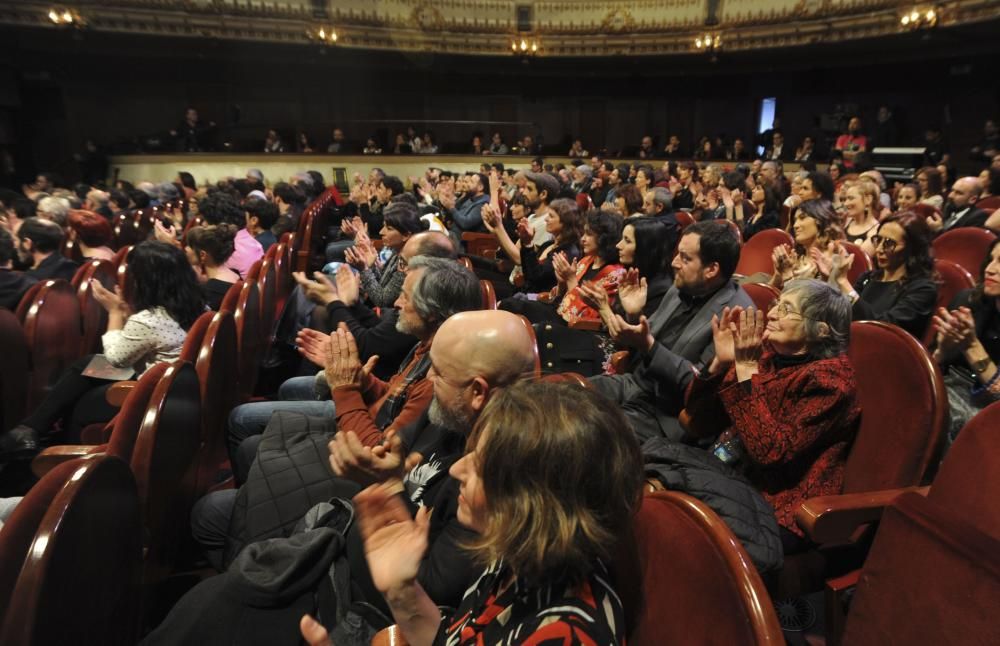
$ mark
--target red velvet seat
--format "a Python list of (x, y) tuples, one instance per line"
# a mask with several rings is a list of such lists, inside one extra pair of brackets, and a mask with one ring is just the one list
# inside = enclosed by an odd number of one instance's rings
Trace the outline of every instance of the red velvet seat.
[(50, 472), (28, 492), (0, 531), (0, 638), (1, 644), (132, 644), (138, 635), (138, 604), (142, 553), (139, 504), (136, 483), (128, 464), (114, 456), (68, 461)]
[(327, 224), (334, 206), (339, 206), (344, 203), (336, 186), (330, 186), (307, 207), (300, 217), (293, 248), (295, 252), (294, 266), (296, 271), (307, 272), (320, 269), (325, 262), (325, 249), (323, 242), (326, 236)]
[(116, 267), (117, 285), (124, 290), (128, 271), (128, 263), (127, 261), (128, 255), (134, 247), (134, 245), (130, 245), (121, 248), (117, 251), (112, 262)]
[(4, 423), (3, 429), (10, 429), (17, 425), (25, 416), (29, 383), (25, 376), (29, 374), (30, 358), (28, 342), (23, 329), (15, 314), (0, 307), (0, 356), (4, 357), (0, 365), (0, 422)]
[[(911, 335), (896, 326), (879, 322), (863, 321), (852, 323), (848, 353), (855, 370), (858, 400), (862, 411), (858, 431), (846, 462), (842, 493), (848, 495), (919, 485), (930, 478), (943, 441), (948, 419), (948, 402), (940, 370), (920, 343)], [(775, 586), (774, 598), (786, 598), (821, 589), (824, 580), (843, 573), (829, 567), (838, 555), (836, 549), (821, 548), (786, 558), (785, 565)], [(796, 513), (796, 521), (809, 537), (821, 544), (847, 542), (850, 536), (834, 540), (829, 537), (828, 528), (817, 522), (820, 512), (838, 501), (839, 496), (827, 496), (820, 499), (807, 501)]]
[[(947, 308), (955, 296), (961, 291), (975, 287), (976, 282), (972, 275), (960, 265), (952, 261), (941, 259), (934, 259), (934, 266), (938, 279), (938, 295), (934, 310), (942, 307)], [(926, 347), (930, 348), (936, 337), (936, 331), (933, 325), (929, 325), (922, 341)]]
[(781, 245), (794, 246), (794, 239), (785, 231), (778, 229), (766, 229), (757, 233), (752, 237), (741, 247), (739, 260), (735, 270), (736, 274), (747, 276), (757, 273), (771, 274), (774, 270), (772, 254), (774, 248)]
[(841, 245), (854, 256), (854, 260), (848, 273), (848, 279), (853, 285), (863, 273), (873, 270), (873, 265), (871, 257), (858, 245), (845, 241), (841, 241)]
[(226, 310), (218, 313), (207, 312), (199, 317), (189, 330), (180, 358), (193, 364), (198, 374), (202, 404), (198, 462), (195, 488), (198, 493), (202, 493), (215, 483), (217, 472), (226, 466), (227, 456), (225, 444), (225, 432), (229, 413), (238, 400), (238, 345), (236, 325), (232, 314)]
[(750, 297), (756, 308), (766, 313), (769, 311), (771, 303), (780, 297), (780, 290), (771, 285), (762, 283), (747, 283), (741, 286)]
[(238, 344), (238, 378), (240, 398), (245, 401), (252, 398), (256, 384), (259, 366), (265, 348), (261, 331), (259, 287), (255, 281), (240, 281), (230, 288), (223, 301), (221, 309), (232, 313), (236, 328)]
[(981, 276), (983, 262), (990, 246), (996, 238), (992, 232), (986, 229), (975, 227), (964, 227), (945, 232), (935, 238), (932, 244), (932, 249), (935, 259), (949, 260), (958, 264), (975, 277)]
[(252, 268), (247, 279), (256, 281), (260, 295), (260, 310), (261, 322), (260, 326), (265, 350), (270, 346), (274, 334), (277, 314), (276, 309), (276, 284), (275, 255), (279, 249), (279, 245), (272, 245), (255, 272)]
[(63, 243), (60, 251), (63, 256), (74, 261), (81, 263), (86, 260), (83, 256), (79, 244), (75, 241), (67, 237)]
[(541, 376), (542, 372), (541, 367), (541, 362), (537, 344), (537, 336), (531, 322), (525, 317), (522, 314), (519, 318), (524, 326), (534, 349), (534, 359), (533, 376), (537, 378)]
[(983, 210), (1000, 208), (1000, 196), (991, 196), (986, 198), (985, 198), (978, 201), (975, 206)]
[(1000, 404), (992, 404), (967, 423), (946, 456), (926, 498), (916, 493), (902, 493), (886, 510), (868, 558), (860, 575), (853, 578), (858, 588), (850, 607), (843, 644), (1000, 644), (1000, 622), (996, 621), (1000, 604), (1000, 501), (995, 494), (1000, 486), (1000, 453), (996, 449), (996, 432), (1000, 425)]
[(679, 229), (682, 231), (688, 226), (694, 223), (694, 219), (689, 212), (685, 211), (675, 211), (674, 215), (678, 223)]
[(182, 244), (186, 242), (186, 238), (189, 231), (193, 228), (204, 224), (204, 219), (201, 215), (197, 215), (189, 220), (185, 226), (182, 235)]
[(31, 357), (31, 369), (28, 402), (28, 410), (40, 403), (48, 389), (59, 377), (72, 361), (81, 356), (81, 341), (82, 325), (80, 305), (73, 287), (65, 280), (47, 280), (32, 287), (19, 304), (17, 314), (23, 326)]
[(628, 616), (636, 618), (628, 642), (638, 644), (685, 644), (690, 643), (783, 645), (785, 641), (763, 584), (743, 547), (725, 524), (707, 505), (687, 495), (669, 491), (646, 493), (633, 525), (635, 554), (624, 551), (615, 562), (619, 578), (628, 582), (618, 586)]
[(100, 339), (107, 327), (107, 311), (95, 300), (90, 283), (90, 279), (96, 279), (107, 289), (114, 291), (116, 283), (116, 268), (111, 262), (104, 260), (92, 260), (81, 266), (74, 276), (71, 283), (76, 291), (81, 310), (82, 324), (81, 354), (97, 353), (101, 351)]

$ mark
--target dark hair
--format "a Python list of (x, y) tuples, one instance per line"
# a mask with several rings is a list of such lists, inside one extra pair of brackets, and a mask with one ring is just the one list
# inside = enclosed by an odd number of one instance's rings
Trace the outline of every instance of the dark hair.
[(277, 206), (269, 201), (257, 198), (248, 200), (244, 207), (249, 216), (257, 218), (259, 226), (263, 229), (270, 229), (278, 219), (279, 215), (279, 210)]
[(920, 199), (924, 199), (929, 196), (937, 195), (941, 195), (943, 191), (943, 182), (941, 174), (934, 166), (927, 166), (920, 169), (914, 176), (915, 181), (920, 174), (925, 174), (927, 179), (927, 195), (920, 194)]
[(11, 233), (5, 227), (0, 227), (0, 266), (5, 266), (15, 258), (17, 254), (14, 239)]
[(256, 184), (251, 184), (250, 181), (244, 178), (239, 178), (232, 181), (232, 186), (238, 191), (241, 200), (247, 197), (252, 191), (256, 189)]
[[(984, 302), (995, 299), (987, 297), (984, 292), (984, 287), (985, 273), (988, 266), (992, 261), (992, 255), (994, 250), (1000, 243), (1000, 238), (995, 238), (990, 245), (985, 256), (980, 269), (979, 274), (976, 278), (977, 282), (974, 293), (976, 298)], [(0, 262), (6, 262), (1, 256)]]
[(219, 225), (197, 226), (189, 230), (185, 239), (185, 244), (197, 252), (204, 251), (216, 266), (222, 265), (231, 257), (235, 250), (235, 239), (238, 229), (232, 224), (224, 223)]
[(109, 201), (121, 210), (125, 210), (129, 207), (130, 201), (129, 197), (123, 192), (117, 189), (113, 189), (109, 191)]
[(583, 228), (578, 206), (574, 200), (562, 198), (551, 201), (553, 202), (547, 206), (554, 211), (559, 218), (562, 228), (556, 243), (562, 245), (578, 245), (581, 233)]
[(73, 188), (73, 193), (81, 200), (86, 200), (87, 196), (91, 189), (90, 185), (81, 182), (75, 184)]
[[(817, 238), (824, 237), (823, 248), (829, 241), (842, 239), (845, 237), (842, 229), (839, 224), (839, 219), (831, 202), (820, 199), (810, 199), (801, 203), (793, 213), (793, 220), (800, 215), (814, 219), (818, 233)], [(796, 242), (796, 252), (800, 254), (806, 253), (805, 249)]]
[(639, 172), (643, 172), (643, 173), (647, 179), (647, 183), (650, 188), (656, 183), (654, 170), (651, 166), (647, 165), (639, 165), (637, 168), (637, 177)]
[(309, 170), (305, 173), (313, 180), (312, 185), (316, 196), (322, 193), (326, 188), (323, 176), (319, 171), (313, 170)]
[(526, 170), (525, 175), (527, 181), (535, 185), (536, 189), (540, 196), (541, 192), (545, 190), (546, 196), (544, 203), (549, 204), (555, 200), (559, 190), (559, 182), (553, 177), (545, 173), (537, 173)]
[(383, 210), (384, 225), (392, 228), (404, 235), (411, 235), (420, 231), (426, 230), (428, 226), (427, 222), (420, 219), (420, 214), (416, 206), (403, 201), (391, 201)]
[(18, 219), (25, 220), (36, 216), (37, 212), (37, 204), (35, 201), (25, 197), (14, 200), (13, 205), (14, 212)]
[(691, 171), (691, 178), (692, 182), (697, 182), (699, 179), (699, 168), (696, 162), (690, 161), (683, 161), (678, 164), (678, 169), (685, 169)]
[(32, 217), (24, 221), (17, 234), (20, 239), (30, 239), (33, 244), (33, 249), (41, 253), (50, 253), (58, 251), (63, 239), (63, 230), (53, 222), (36, 217)]
[(807, 173), (806, 177), (811, 183), (815, 192), (819, 194), (821, 199), (832, 202), (834, 198), (835, 188), (834, 182), (828, 173), (817, 171), (811, 171)]
[(483, 188), (483, 193), (488, 194), (490, 190), (490, 186), (489, 179), (487, 175), (483, 173), (474, 173), (473, 176), (477, 177)]
[(1000, 195), (1000, 168), (990, 167), (988, 174), (988, 186), (986, 187), (991, 196), (996, 196)]
[(244, 212), (235, 198), (224, 191), (212, 191), (198, 201), (198, 209), (200, 214), (208, 224), (216, 224), (229, 223), (241, 228), (245, 225), (245, 219)]
[(619, 255), (617, 244), (620, 239), (623, 226), (623, 219), (619, 215), (596, 209), (591, 209), (585, 215), (585, 228), (597, 237), (597, 255), (604, 264), (615, 264), (619, 262)]
[(69, 212), (68, 223), (69, 227), (76, 232), (77, 238), (85, 245), (89, 247), (101, 247), (109, 244), (113, 237), (113, 232), (110, 224), (106, 218), (91, 211), (74, 209)]
[(626, 206), (626, 216), (641, 212), (643, 205), (643, 196), (637, 187), (633, 184), (625, 184), (616, 190), (616, 197), (622, 198), (625, 202)]
[(738, 262), (740, 254), (740, 243), (735, 231), (726, 221), (712, 220), (694, 222), (682, 231), (681, 237), (694, 234), (699, 236), (699, 257), (703, 265), (708, 265), (717, 261), (720, 268), (720, 273), (725, 280), (730, 279)]
[(639, 270), (640, 274), (648, 280), (667, 274), (670, 270), (671, 256), (670, 241), (670, 233), (665, 224), (656, 218), (648, 217), (627, 219), (623, 224), (622, 230), (629, 226), (633, 227), (635, 242), (635, 249), (632, 266)]
[(771, 213), (778, 213), (781, 206), (781, 200), (777, 192), (773, 187), (762, 184), (757, 185), (764, 190), (764, 202), (762, 208), (764, 214)]
[[(931, 234), (925, 218), (914, 211), (910, 210), (901, 212), (888, 216), (879, 223), (878, 234), (887, 223), (896, 223), (904, 230), (905, 249), (906, 281), (931, 276), (934, 272), (934, 263), (931, 246)], [(883, 270), (879, 269), (877, 275), (881, 276)]]
[(301, 204), (305, 202), (305, 195), (299, 188), (286, 182), (280, 182), (273, 187), (272, 192), (276, 197), (280, 197), (283, 202), (290, 205), (295, 204)]
[(181, 170), (178, 174), (179, 179), (182, 186), (188, 188), (195, 190), (198, 189), (194, 178), (192, 174)]
[(614, 169), (618, 171), (619, 177), (619, 181), (624, 184), (624, 183), (628, 183), (631, 169), (631, 165), (626, 163), (620, 163)]
[(135, 206), (138, 209), (143, 209), (149, 207), (150, 203), (150, 196), (144, 191), (136, 189), (128, 191), (128, 193), (130, 200)]
[(404, 193), (405, 188), (402, 182), (398, 177), (388, 175), (381, 178), (380, 183), (389, 190), (392, 196), (398, 195)]
[(745, 193), (746, 191), (746, 176), (737, 171), (730, 171), (723, 174), (722, 179), (724, 186), (730, 191), (739, 189)]
[(205, 310), (205, 300), (194, 271), (190, 264), (184, 251), (174, 245), (157, 241), (145, 241), (135, 246), (128, 255), (128, 270), (125, 289), (126, 298), (133, 311), (137, 312), (157, 307), (163, 307), (171, 318), (175, 320), (181, 328), (187, 330)]

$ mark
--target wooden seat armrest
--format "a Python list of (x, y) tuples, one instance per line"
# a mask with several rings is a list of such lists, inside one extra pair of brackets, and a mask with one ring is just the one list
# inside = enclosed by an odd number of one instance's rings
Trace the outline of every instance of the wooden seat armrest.
[(630, 355), (629, 351), (625, 350), (616, 352), (611, 355), (610, 363), (616, 374), (624, 374), (627, 370)]
[(926, 495), (928, 487), (909, 487), (904, 488), (861, 493), (816, 497), (808, 500), (800, 506), (795, 515), (796, 523), (812, 541), (821, 544), (847, 543), (857, 529), (869, 523), (879, 520), (886, 506), (902, 493), (915, 492)]
[(602, 328), (602, 324), (600, 320), (580, 319), (569, 323), (569, 329), (591, 331), (598, 331)]
[(103, 454), (106, 445), (63, 445), (46, 448), (32, 460), (31, 469), (34, 474), (40, 478), (58, 465), (73, 459), (91, 457)]
[(131, 380), (128, 381), (120, 381), (113, 384), (106, 392), (106, 400), (110, 406), (121, 408), (128, 395), (138, 382)]
[(392, 625), (376, 633), (372, 639), (371, 646), (407, 646), (407, 643), (396, 625)]

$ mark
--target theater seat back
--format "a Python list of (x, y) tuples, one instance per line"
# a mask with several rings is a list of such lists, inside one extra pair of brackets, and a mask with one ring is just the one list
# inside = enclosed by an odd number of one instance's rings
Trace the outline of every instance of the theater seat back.
[(677, 492), (659, 491), (645, 496), (633, 525), (633, 537), (635, 554), (624, 553), (616, 560), (615, 573), (627, 616), (633, 619), (628, 642), (638, 644), (672, 644), (701, 643), (755, 645), (785, 643), (779, 624), (762, 581), (741, 544), (719, 517), (701, 501)]
[[(936, 258), (934, 262), (934, 267), (938, 280), (938, 294), (935, 308), (947, 308), (956, 295), (961, 291), (975, 287), (975, 280), (971, 274), (959, 264), (948, 260)], [(929, 325), (924, 335), (923, 342), (926, 347), (930, 347), (935, 340), (936, 330), (933, 325)]]
[(81, 341), (82, 325), (80, 305), (74, 288), (65, 280), (47, 280), (37, 286), (37, 291), (33, 287), (19, 305), (18, 314), (23, 314), (22, 321), (31, 356), (29, 408), (41, 402), (50, 386), (55, 382), (72, 361), (81, 356)]
[(958, 264), (975, 277), (981, 276), (983, 262), (990, 246), (996, 240), (996, 235), (987, 229), (976, 227), (964, 227), (945, 232), (935, 238), (932, 244), (933, 255), (937, 259), (949, 260)]
[(755, 234), (741, 247), (739, 260), (734, 273), (747, 276), (757, 273), (764, 273), (769, 274), (773, 272), (772, 252), (775, 247), (782, 245), (794, 246), (794, 240), (791, 235), (780, 229), (773, 228), (761, 231)]
[(861, 406), (860, 425), (846, 464), (843, 492), (850, 493), (887, 489), (920, 484), (928, 473), (943, 441), (948, 412), (947, 397), (940, 371), (921, 344), (911, 335), (896, 326), (879, 322), (864, 321), (852, 323), (848, 354), (855, 371), (858, 399)]
[(26, 402), (28, 391), (28, 382), (24, 376), (29, 374), (30, 359), (28, 342), (21, 325), (14, 313), (0, 307), (0, 356), (4, 357), (0, 365), (0, 421), (5, 429), (13, 428), (23, 419), (26, 409)]
[(131, 644), (136, 639), (141, 555), (139, 504), (133, 475), (126, 463), (110, 455), (64, 462), (45, 475), (20, 502), (0, 532), (0, 644)]

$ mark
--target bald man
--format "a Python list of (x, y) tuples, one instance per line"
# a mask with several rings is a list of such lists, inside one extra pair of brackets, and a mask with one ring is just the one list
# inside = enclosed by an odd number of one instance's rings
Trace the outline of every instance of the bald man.
[(987, 221), (988, 213), (975, 207), (983, 188), (976, 177), (961, 177), (953, 183), (940, 221), (928, 219), (929, 228), (936, 233), (941, 233), (955, 229), (966, 227), (983, 227)]
[[(502, 311), (471, 311), (453, 315), (440, 326), (430, 348), (434, 397), (430, 412), (420, 422), (388, 436), (381, 446), (365, 450), (353, 433), (338, 433), (330, 443), (330, 466), (339, 477), (331, 478), (329, 493), (347, 499), (365, 485), (381, 481), (394, 488), (413, 515), (421, 505), (432, 508), (427, 548), (416, 577), (436, 605), (457, 607), (466, 589), (480, 576), (482, 567), (461, 546), (473, 540), (475, 535), (457, 521), (459, 486), (447, 471), (465, 452), (466, 437), (490, 398), (502, 388), (535, 371), (535, 352), (532, 338), (518, 316)], [(337, 609), (324, 606), (324, 595), (317, 593), (328, 577), (328, 568), (296, 568), (295, 584), (302, 596), (270, 607), (256, 595), (246, 598), (222, 592), (240, 572), (239, 562), (223, 576), (209, 578), (183, 597), (160, 627), (146, 639), (148, 644), (201, 643), (244, 643), (255, 626), (268, 626), (270, 642), (298, 643), (298, 618), (318, 601), (320, 616), (333, 623)], [(357, 524), (353, 522), (346, 536), (345, 550), (354, 600), (370, 603), (391, 617), (383, 598), (371, 580)], [(307, 554), (297, 537), (269, 539), (255, 544), (256, 562), (264, 566), (273, 560), (286, 564), (291, 554)], [(239, 621), (220, 621), (218, 617), (239, 617)]]

